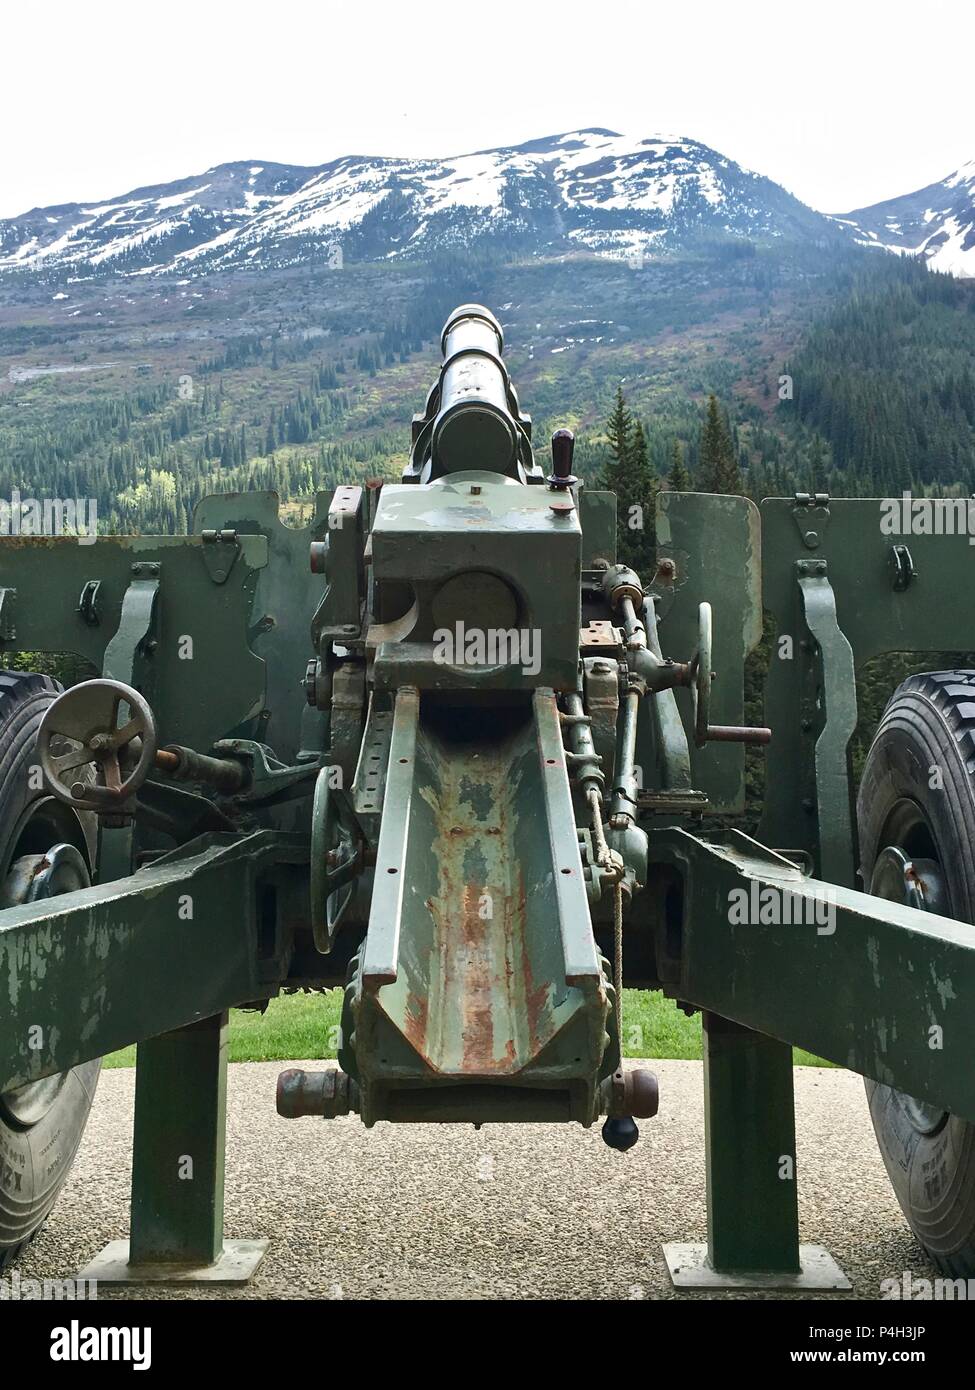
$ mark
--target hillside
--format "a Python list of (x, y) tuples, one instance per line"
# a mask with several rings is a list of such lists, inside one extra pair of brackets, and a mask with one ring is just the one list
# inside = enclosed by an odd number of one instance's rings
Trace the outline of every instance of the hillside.
[(590, 255), (571, 259), (506, 261), (445, 256), (426, 264), (351, 265), (339, 273), (301, 268), (253, 278), (211, 277), (201, 286), (74, 287), (66, 302), (37, 291), (32, 302), (0, 303), (0, 360), (10, 364), (0, 386), (0, 496), (17, 486), (24, 495), (95, 496), (104, 522), (127, 530), (184, 525), (199, 495), (240, 486), (277, 487), (286, 498), (305, 496), (317, 486), (374, 474), (395, 474), (405, 460), (411, 412), (420, 407), (437, 370), (440, 326), (454, 304), (474, 298), (494, 306), (505, 326), (509, 367), (542, 442), (553, 428), (567, 423), (579, 432), (579, 463), (592, 477), (599, 471), (601, 427), (620, 379), (635, 407), (653, 422), (662, 463), (673, 432), (694, 443), (700, 402), (711, 390), (770, 421), (778, 372), (837, 278), (833, 264), (814, 265), (778, 247), (760, 252), (747, 246), (681, 255), (637, 269)]
[(975, 489), (971, 370), (975, 341), (972, 285), (928, 271), (930, 257), (880, 255), (859, 245), (867, 227), (843, 226), (805, 207), (781, 188), (692, 140), (627, 140), (593, 129), (444, 161), (346, 159), (315, 170), (241, 163), (100, 204), (37, 210), (0, 228), (0, 495), (95, 497), (102, 526), (129, 531), (182, 529), (207, 491), (275, 487), (294, 510), (318, 487), (378, 474), (395, 477), (405, 461), (411, 413), (420, 406), (438, 367), (439, 327), (454, 304), (475, 298), (492, 306), (505, 326), (509, 366), (542, 448), (551, 430), (565, 424), (577, 430), (579, 471), (597, 481), (606, 460), (604, 428), (619, 383), (646, 432), (651, 466), (663, 475), (677, 441), (695, 479), (704, 403), (714, 392), (729, 419), (744, 486), (754, 496), (825, 487), (854, 494), (914, 485)]

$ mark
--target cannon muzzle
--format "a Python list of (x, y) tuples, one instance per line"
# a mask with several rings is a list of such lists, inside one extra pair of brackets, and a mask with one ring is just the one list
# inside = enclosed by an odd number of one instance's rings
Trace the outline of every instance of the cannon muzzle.
[(530, 418), (520, 411), (518, 398), (502, 359), (503, 330), (491, 311), (474, 303), (459, 306), (447, 319), (441, 337), (443, 361), (439, 377), (428, 397), (424, 413), (414, 418), (411, 474), (423, 481), (462, 471), (491, 471), (523, 481), (534, 468), (530, 440)]

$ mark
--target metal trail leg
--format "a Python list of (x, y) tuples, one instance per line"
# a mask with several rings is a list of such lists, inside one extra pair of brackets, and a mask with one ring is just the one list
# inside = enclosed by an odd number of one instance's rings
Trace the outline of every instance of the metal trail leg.
[(706, 1012), (703, 1027), (708, 1228), (708, 1244), (665, 1244), (664, 1253), (675, 1288), (746, 1288), (849, 1289), (850, 1283), (823, 1247), (799, 1244), (792, 1058), (790, 1046)]
[(112, 1241), (78, 1277), (106, 1283), (246, 1283), (264, 1256), (269, 1241), (223, 1241), (223, 1218), (228, 1014), (222, 1013), (138, 1044), (137, 1057), (130, 1241)]

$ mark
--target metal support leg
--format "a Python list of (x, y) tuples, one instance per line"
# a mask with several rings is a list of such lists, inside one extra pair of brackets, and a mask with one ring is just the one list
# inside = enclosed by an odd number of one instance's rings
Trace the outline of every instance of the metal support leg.
[(676, 1288), (746, 1288), (848, 1289), (849, 1281), (823, 1248), (799, 1244), (792, 1058), (789, 1046), (710, 1013), (703, 1014), (708, 1244), (664, 1246), (665, 1257)]
[(138, 1044), (137, 1058), (130, 1241), (112, 1241), (79, 1277), (106, 1283), (228, 1283), (247, 1282), (267, 1250), (268, 1241), (223, 1241), (223, 1208), (228, 1014), (222, 1013)]

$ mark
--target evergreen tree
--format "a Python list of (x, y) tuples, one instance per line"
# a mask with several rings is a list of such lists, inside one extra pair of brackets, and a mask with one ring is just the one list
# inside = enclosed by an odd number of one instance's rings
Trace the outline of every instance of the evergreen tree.
[(603, 471), (602, 485), (616, 494), (617, 504), (618, 559), (638, 571), (651, 569), (654, 551), (653, 527), (655, 502), (659, 485), (650, 461), (646, 435), (642, 424), (634, 419), (626, 403), (622, 387), (618, 385), (612, 412), (606, 426), (611, 455)]
[(613, 411), (607, 423), (606, 431), (613, 457), (613, 462), (606, 470), (606, 486), (612, 489), (614, 485), (609, 480), (612, 475), (619, 476), (625, 470), (629, 457), (632, 441), (633, 420), (630, 412), (627, 408), (622, 386), (618, 384)]
[(680, 441), (675, 439), (673, 445), (670, 470), (668, 476), (668, 483), (671, 490), (676, 491), (688, 491), (691, 487), (691, 478), (683, 458), (683, 451)]
[(655, 506), (660, 484), (649, 458), (646, 436), (642, 423), (638, 421), (634, 425), (629, 463), (629, 494), (631, 511), (625, 519), (629, 533), (620, 549), (620, 558), (638, 572), (649, 576), (653, 574), (656, 542), (655, 533)]
[(731, 433), (726, 419), (718, 404), (717, 397), (713, 393), (709, 396), (700, 446), (700, 474), (702, 490), (710, 493), (731, 494), (741, 494), (742, 482)]

